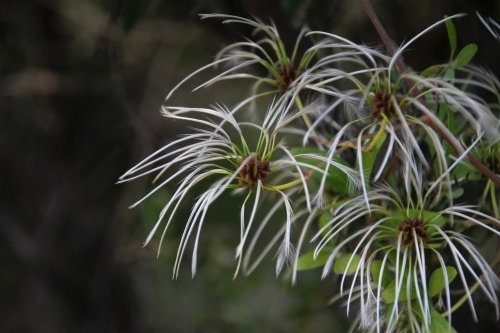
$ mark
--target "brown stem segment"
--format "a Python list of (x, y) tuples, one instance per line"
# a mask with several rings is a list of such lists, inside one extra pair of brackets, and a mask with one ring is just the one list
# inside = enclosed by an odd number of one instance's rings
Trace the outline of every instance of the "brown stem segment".
[[(393, 55), (397, 52), (393, 45), (389, 36), (381, 23), (378, 18), (373, 8), (368, 0), (362, 0), (363, 5), (367, 14), (375, 27), (384, 44), (388, 49), (390, 54)], [(400, 56), (396, 60), (396, 66), (401, 73), (406, 73), (408, 71), (406, 66)], [(405, 81), (409, 88), (413, 87), (414, 85), (413, 81), (409, 78), (405, 78)], [(415, 89), (412, 89), (412, 95), (416, 98), (419, 94), (418, 90), (415, 86)]]
[[(395, 55), (396, 50), (392, 44), (390, 39), (369, 1), (370, 0), (362, 0), (363, 6), (372, 23), (375, 27), (384, 44), (387, 48), (391, 55)], [(487, 167), (479, 160), (469, 153), (467, 153), (467, 159), (484, 175), (500, 186), (500, 177)], [(431, 119), (427, 118), (427, 123), (436, 129), (442, 138), (452, 145), (457, 152), (463, 152), (464, 150), (462, 146), (457, 146), (455, 142), (449, 138), (448, 133), (445, 133), (439, 130), (438, 126), (432, 126), (435, 125)], [(396, 66), (401, 73), (407, 72), (407, 69), (404, 63), (400, 57), (396, 61)], [(406, 77), (405, 81), (409, 87), (413, 87), (415, 83), (410, 79)], [(418, 96), (419, 92), (416, 88), (412, 90), (414, 96)]]

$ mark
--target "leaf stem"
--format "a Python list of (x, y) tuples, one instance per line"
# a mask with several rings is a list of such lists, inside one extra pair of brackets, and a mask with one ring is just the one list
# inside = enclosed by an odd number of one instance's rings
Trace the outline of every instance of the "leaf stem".
[(388, 118), (384, 116), (382, 124), (379, 130), (365, 151), (370, 152), (377, 143), (381, 136), (385, 133), (385, 129), (388, 122)]
[(278, 191), (279, 190), (284, 190), (292, 187), (302, 182), (302, 178), (298, 178), (298, 179), (292, 181), (284, 184), (273, 186), (266, 186), (267, 189), (272, 190)]
[[(446, 317), (447, 317), (452, 313), (458, 309), (461, 305), (466, 302), (469, 297), (469, 294), (465, 294), (457, 303), (454, 304), (452, 308), (445, 312), (441, 313), (441, 316)], [(470, 295), (476, 291), (479, 286), (479, 282), (476, 282), (469, 290)]]

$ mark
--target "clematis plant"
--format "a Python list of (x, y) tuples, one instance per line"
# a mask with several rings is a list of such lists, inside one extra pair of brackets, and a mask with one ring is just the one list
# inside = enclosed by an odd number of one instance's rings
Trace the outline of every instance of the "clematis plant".
[[(120, 178), (120, 183), (155, 174), (159, 185), (133, 206), (140, 204), (159, 189), (174, 182), (178, 184), (146, 240), (147, 245), (161, 227), (160, 245), (171, 223), (184, 223), (184, 232), (179, 243), (173, 274), (176, 279), (189, 239), (194, 238), (191, 271), (195, 274), (200, 235), (207, 212), (225, 192), (241, 196), (241, 208), (239, 216), (240, 238), (236, 245), (236, 275), (241, 269), (248, 275), (269, 252), (275, 251), (277, 275), (288, 265), (291, 283), (299, 283), (300, 271), (322, 267), (322, 279), (330, 276), (340, 280), (340, 291), (331, 301), (344, 300), (349, 315), (354, 307), (360, 311), (353, 317), (351, 331), (382, 332), (453, 332), (453, 313), (467, 303), (476, 322), (475, 296), (479, 294), (490, 303), (497, 317), (499, 313), (498, 291), (500, 254), (490, 257), (473, 236), (480, 235), (499, 245), (500, 216), (497, 197), (500, 184), (500, 120), (500, 83), (492, 73), (471, 63), (477, 50), (475, 43), (458, 50), (454, 20), (462, 20), (463, 13), (443, 18), (401, 46), (395, 48), (367, 0), (361, 0), (388, 51), (357, 44), (343, 37), (327, 32), (302, 29), (289, 56), (274, 24), (222, 14), (202, 14), (202, 19), (223, 19), (225, 23), (246, 24), (256, 29), (250, 38), (224, 47), (212, 62), (182, 80), (167, 96), (161, 113), (172, 121), (190, 126), (186, 133), (139, 163)], [(206, 108), (167, 105), (169, 98), (186, 81), (201, 71), (221, 65), (229, 66), (196, 89), (206, 88), (222, 80), (250, 79), (255, 81), (249, 96), (231, 108), (219, 105)], [(450, 43), (450, 60), (416, 73), (401, 57), (417, 38), (441, 25), (446, 26)], [(203, 193), (197, 197), (187, 219), (178, 214), (182, 203), (201, 185)], [(266, 95), (274, 98), (260, 121), (254, 101)], [(260, 250), (257, 240), (266, 236), (269, 224), (279, 227), (266, 246)], [(498, 38), (496, 22), (477, 15), (493, 37)], [(299, 45), (305, 37), (322, 38), (300, 54)], [(251, 66), (263, 66), (267, 73), (259, 77), (251, 70)], [(477, 196), (466, 193), (465, 186), (483, 194)]]
[[(293, 258), (294, 248), (291, 242), (291, 226), (293, 215), (290, 197), (282, 191), (289, 190), (293, 193), (302, 190), (307, 208), (311, 211), (308, 184), (311, 173), (322, 174), (326, 172), (320, 167), (322, 156), (302, 154), (291, 151), (285, 146), (283, 141), (278, 141), (281, 129), (305, 113), (307, 109), (293, 113), (287, 113), (278, 102), (269, 109), (262, 125), (236, 121), (231, 111), (223, 107), (215, 107), (211, 109), (176, 107), (163, 107), (163, 115), (169, 119), (186, 121), (200, 126), (194, 132), (172, 142), (128, 171), (120, 178), (120, 182), (126, 182), (158, 171), (157, 179), (166, 171), (178, 165), (176, 172), (161, 183), (133, 206), (140, 204), (160, 188), (180, 177), (184, 176), (171, 199), (162, 211), (156, 224), (146, 240), (146, 244), (150, 241), (167, 213), (170, 212), (162, 236), (162, 240), (180, 204), (186, 196), (197, 184), (206, 179), (214, 179), (213, 183), (197, 200), (187, 221), (185, 231), (181, 240), (174, 268), (174, 276), (178, 275), (179, 267), (189, 238), (195, 230), (196, 236), (192, 262), (192, 275), (196, 272), (196, 254), (201, 228), (210, 205), (226, 190), (235, 190), (246, 193), (241, 208), (240, 220), (241, 228), (241, 239), (236, 252), (240, 264), (244, 246), (259, 206), (263, 205), (261, 198), (262, 192), (273, 192), (278, 194), (277, 201), (286, 207), (286, 224), (283, 241), (278, 253), (277, 272), (281, 270), (285, 262)], [(357, 172), (340, 161), (329, 161), (335, 171), (329, 176), (343, 179), (346, 185), (359, 183)], [(253, 148), (246, 138), (247, 128), (258, 132), (258, 139)], [(245, 213), (246, 206), (252, 196), (256, 196), (248, 220)], [(230, 128), (237, 133), (236, 138), (230, 135)], [(306, 168), (310, 171), (304, 174), (300, 168)], [(209, 116), (210, 120), (200, 119)], [(180, 145), (176, 150), (171, 148)]]

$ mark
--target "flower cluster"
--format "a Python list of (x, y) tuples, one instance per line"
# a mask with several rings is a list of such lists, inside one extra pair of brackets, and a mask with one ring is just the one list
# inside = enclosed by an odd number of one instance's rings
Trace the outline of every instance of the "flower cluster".
[[(197, 186), (206, 187), (193, 204), (178, 249), (174, 270), (176, 278), (189, 240), (193, 237), (192, 274), (196, 272), (197, 251), (203, 223), (212, 204), (228, 191), (241, 195), (240, 240), (236, 245), (237, 273), (241, 268), (249, 274), (271, 249), (277, 250), (276, 274), (289, 262), (292, 282), (297, 280), (297, 271), (323, 266), (323, 278), (333, 272), (342, 279), (339, 297), (346, 299), (347, 309), (359, 303), (359, 314), (354, 324), (364, 331), (433, 332), (445, 327), (452, 332), (452, 313), (467, 301), (477, 321), (472, 294), (479, 289), (498, 312), (497, 292), (500, 282), (495, 270), (500, 257), (486, 259), (469, 237), (477, 232), (498, 239), (500, 222), (496, 192), (500, 182), (500, 123), (496, 114), (500, 108), (500, 83), (491, 72), (469, 64), (478, 48), (472, 43), (456, 54), (456, 33), (452, 21), (464, 15), (449, 16), (429, 27), (388, 56), (383, 51), (354, 43), (340, 36), (325, 32), (302, 29), (290, 57), (274, 25), (233, 16), (210, 14), (201, 18), (222, 18), (225, 22), (253, 26), (255, 39), (232, 44), (222, 49), (214, 61), (188, 76), (168, 94), (166, 101), (186, 81), (201, 71), (221, 65), (231, 66), (197, 88), (207, 87), (222, 80), (251, 79), (255, 81), (250, 96), (230, 109), (220, 105), (204, 108), (162, 106), (163, 116), (193, 128), (191, 132), (173, 141), (125, 173), (119, 182), (125, 182), (153, 173), (164, 180), (135, 205), (140, 204), (160, 188), (177, 181), (175, 189), (146, 240), (146, 245), (163, 223), (162, 241), (168, 226), (177, 218), (182, 203)], [(450, 38), (451, 54), (449, 63), (434, 65), (419, 73), (407, 69), (400, 56), (415, 40), (439, 25), (446, 25)], [(251, 264), (251, 257), (269, 223), (278, 224), (279, 231)], [(257, 122), (256, 99), (273, 95), (273, 101), (262, 120)], [(485, 188), (480, 200), (463, 192), (465, 184)], [(299, 44), (307, 37), (321, 38), (300, 55)], [(317, 247), (307, 252), (306, 235), (311, 232)], [(257, 77), (249, 67), (264, 66), (267, 75)], [(251, 116), (248, 122), (239, 111), (246, 108)], [(490, 32), (497, 33), (479, 16)], [(452, 294), (463, 295), (456, 300)], [(351, 286), (344, 290), (345, 281)]]

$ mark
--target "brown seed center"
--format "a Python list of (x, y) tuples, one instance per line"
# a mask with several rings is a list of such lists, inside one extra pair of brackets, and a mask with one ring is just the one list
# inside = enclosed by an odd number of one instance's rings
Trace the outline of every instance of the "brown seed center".
[[(259, 179), (265, 185), (265, 179), (271, 172), (268, 161), (262, 161), (259, 156), (254, 156), (249, 159), (247, 163), (243, 167), (238, 175), (243, 179), (240, 179), (238, 184), (241, 186), (252, 187)], [(240, 166), (242, 162), (243, 164), (244, 159), (240, 161)]]
[(286, 91), (291, 83), (302, 73), (294, 69), (293, 63), (289, 63), (289, 65), (287, 66), (278, 65), (275, 70), (279, 73), (280, 78), (276, 80), (276, 84), (277, 84), (279, 90), (282, 92)]
[(397, 227), (403, 234), (402, 237), (402, 245), (411, 245), (415, 242), (415, 238), (413, 232), (414, 229), (416, 236), (422, 239), (424, 244), (429, 240), (429, 234), (424, 228), (425, 224), (422, 218), (417, 218), (413, 219), (405, 218), (405, 220), (399, 223)]
[(376, 92), (371, 105), (373, 108), (370, 116), (378, 120), (382, 120), (382, 115), (385, 115), (387, 118), (392, 119), (396, 117), (396, 113), (392, 105), (391, 94), (382, 92), (384, 91), (380, 91), (380, 90)]
[(500, 174), (500, 157), (498, 153), (500, 149), (496, 148), (498, 149), (489, 149), (485, 150), (481, 159), (484, 165), (489, 169), (497, 174)]

